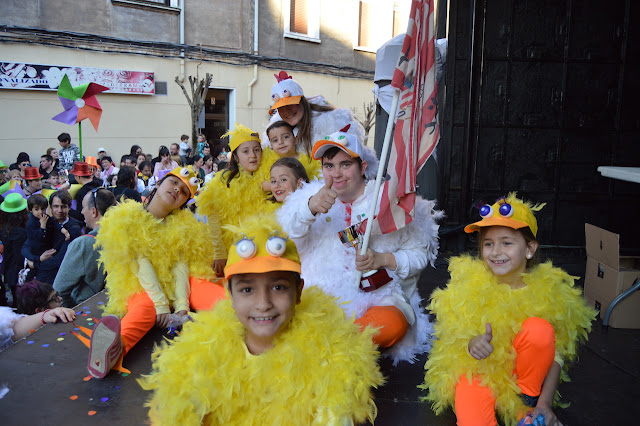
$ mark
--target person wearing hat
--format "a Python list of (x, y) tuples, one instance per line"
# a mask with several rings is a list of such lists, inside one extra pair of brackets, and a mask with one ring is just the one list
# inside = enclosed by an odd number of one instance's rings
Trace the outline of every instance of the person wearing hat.
[(585, 305), (581, 289), (573, 286), (575, 278), (548, 262), (537, 264), (537, 221), (533, 213), (545, 206), (524, 202), (512, 194), (480, 209), (481, 220), (464, 227), (467, 233), (478, 232), (479, 257), (464, 255), (451, 259), (449, 268), (451, 278), (446, 288), (434, 290), (428, 308), (437, 318), (433, 348), (425, 366), (426, 372), (423, 388), (429, 391), (427, 398), (437, 414), (449, 406), (454, 406), (459, 425), (495, 425), (497, 413), (505, 424), (514, 424), (525, 417), (530, 420), (543, 416), (542, 424), (553, 426), (561, 424), (552, 411), (556, 387), (562, 370), (564, 376), (569, 361), (575, 360), (579, 341), (586, 339), (596, 312)]
[(276, 206), (267, 201), (267, 195), (262, 189), (261, 183), (268, 178), (270, 165), (265, 165), (262, 160), (262, 150), (258, 133), (240, 124), (236, 124), (235, 128), (227, 132), (223, 136), (229, 136), (229, 144), (232, 154), (228, 169), (216, 174), (204, 187), (197, 198), (196, 202), (198, 215), (205, 217), (209, 226), (214, 246), (216, 262), (213, 269), (221, 276), (227, 252), (233, 241), (233, 234), (222, 227), (226, 225), (237, 225), (243, 218), (253, 215), (257, 211), (274, 211)]
[(121, 368), (122, 358), (155, 324), (164, 328), (168, 327), (172, 312), (182, 319), (186, 318), (190, 307), (198, 309), (209, 308), (225, 293), (222, 287), (207, 281), (216, 279), (211, 267), (213, 250), (205, 225), (196, 220), (192, 213), (185, 208), (197, 189), (198, 179), (186, 168), (176, 168), (165, 175), (148, 197), (144, 204), (127, 199), (109, 210), (100, 222), (100, 229), (95, 242), (101, 247), (100, 260), (107, 272), (106, 289), (109, 300), (104, 311), (106, 316), (97, 323), (92, 334), (88, 363), (88, 370), (93, 377), (102, 378), (119, 362), (116, 367)]
[(0, 299), (0, 305), (7, 305), (5, 286), (10, 288), (13, 297), (14, 305), (16, 300), (16, 286), (18, 282), (18, 273), (24, 266), (24, 258), (20, 252), (26, 240), (26, 233), (25, 228), (28, 220), (27, 207), (27, 200), (18, 193), (11, 193), (6, 195), (4, 200), (0, 205), (0, 223), (2, 227), (0, 230), (0, 240), (4, 246), (3, 256), (4, 272), (4, 284), (1, 290)]
[(38, 167), (24, 167), (24, 173), (23, 178), (26, 184), (23, 190), (27, 198), (34, 194), (39, 193), (42, 188), (42, 176), (39, 172)]
[[(271, 95), (272, 105), (269, 110), (271, 117), (269, 125), (281, 120), (290, 124), (293, 128), (298, 141), (297, 147), (299, 152), (311, 157), (314, 142), (349, 124), (351, 125), (349, 132), (353, 134), (360, 139), (364, 141), (365, 134), (364, 129), (348, 108), (337, 108), (327, 102), (322, 95), (306, 98), (301, 85), (284, 71), (280, 71), (275, 77), (277, 82), (272, 88)], [(368, 179), (375, 179), (375, 168), (369, 172)], [(265, 142), (269, 140), (264, 133), (263, 138)]]
[[(94, 176), (92, 168), (87, 162), (76, 161), (69, 173), (75, 176), (77, 182), (83, 186), (75, 194), (72, 207), (75, 212), (80, 213), (82, 210), (82, 202), (86, 194), (96, 188), (101, 186), (101, 181), (94, 179)], [(77, 219), (81, 219), (80, 217), (76, 217)]]
[[(436, 259), (438, 247), (436, 220), (442, 217), (442, 213), (434, 210), (434, 203), (417, 197), (414, 221), (397, 231), (382, 235), (378, 232), (372, 233), (367, 254), (361, 257), (351, 245), (345, 247), (338, 234), (350, 227), (363, 228), (360, 224), (366, 220), (373, 200), (374, 182), (366, 182), (365, 173), (372, 165), (364, 158), (364, 148), (360, 140), (344, 128), (316, 142), (313, 149), (313, 157), (322, 161), (324, 181), (310, 183), (290, 194), (277, 214), (284, 229), (296, 242), (302, 261), (302, 277), (339, 299), (348, 316), (355, 315), (356, 321), (360, 326), (372, 325), (380, 329), (373, 340), (396, 362), (403, 360), (414, 362), (415, 356), (429, 350), (432, 326), (422, 306), (417, 284), (421, 271)], [(370, 285), (366, 281), (358, 287), (355, 283), (357, 271), (386, 270), (388, 278)]]
[(97, 151), (98, 159), (100, 160), (107, 155), (106, 149), (103, 147), (99, 147)]
[(373, 423), (377, 411), (370, 388), (379, 386), (384, 382), (377, 363), (378, 353), (371, 341), (372, 329), (361, 331), (330, 298), (317, 288), (303, 289), (304, 283), (300, 276), (301, 264), (295, 245), (281, 230), (271, 215), (247, 218), (239, 227), (233, 227), (234, 243), (229, 251), (225, 277), (229, 298), (221, 301), (212, 310), (196, 313), (193, 322), (186, 323), (180, 337), (155, 349), (153, 356), (153, 371), (139, 381), (143, 388), (152, 391), (149, 416), (152, 424), (290, 424), (294, 425), (327, 424), (360, 424), (368, 420)]

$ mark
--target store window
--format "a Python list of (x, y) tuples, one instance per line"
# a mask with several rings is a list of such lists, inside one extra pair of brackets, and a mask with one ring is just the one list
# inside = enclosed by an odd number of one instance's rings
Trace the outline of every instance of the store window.
[(410, 8), (410, 2), (406, 0), (401, 0), (393, 2), (386, 0), (361, 0), (355, 2), (355, 14), (358, 21), (354, 23), (357, 29), (354, 35), (354, 49), (374, 52), (383, 44), (390, 39), (406, 31), (407, 21)]

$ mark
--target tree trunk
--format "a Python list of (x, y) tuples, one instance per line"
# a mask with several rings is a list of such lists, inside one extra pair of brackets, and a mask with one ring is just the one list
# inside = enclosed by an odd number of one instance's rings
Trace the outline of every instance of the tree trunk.
[(207, 73), (204, 79), (197, 80), (197, 77), (189, 76), (189, 80), (191, 91), (191, 97), (188, 93), (182, 82), (180, 81), (178, 76), (175, 77), (175, 81), (181, 88), (186, 98), (191, 110), (192, 126), (192, 156), (198, 153), (197, 143), (198, 144), (197, 136), (198, 134), (198, 120), (205, 103), (208, 90), (212, 80), (211, 74)]

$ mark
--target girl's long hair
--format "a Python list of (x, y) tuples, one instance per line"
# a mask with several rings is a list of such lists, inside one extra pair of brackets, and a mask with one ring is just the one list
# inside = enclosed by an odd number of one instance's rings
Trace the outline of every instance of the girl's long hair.
[(11, 232), (15, 228), (25, 228), (28, 220), (27, 208), (26, 208), (18, 212), (7, 212), (0, 210), (0, 228), (2, 235), (1, 234), (2, 239), (7, 239)]
[[(274, 167), (287, 167), (292, 173), (295, 179), (294, 186), (297, 186), (298, 179), (303, 179), (304, 183), (309, 183), (310, 181), (306, 170), (300, 161), (295, 158), (289, 157), (283, 157), (275, 161), (270, 170), (273, 170)], [(273, 194), (268, 200), (273, 202), (277, 202)]]
[(324, 112), (331, 111), (336, 108), (332, 105), (319, 105), (310, 103), (305, 96), (302, 96), (300, 103), (302, 105), (304, 113), (300, 121), (297, 125), (298, 129), (298, 136), (297, 134), (298, 143), (302, 145), (306, 154), (311, 158), (312, 149), (314, 141), (311, 140), (312, 119), (312, 112)]

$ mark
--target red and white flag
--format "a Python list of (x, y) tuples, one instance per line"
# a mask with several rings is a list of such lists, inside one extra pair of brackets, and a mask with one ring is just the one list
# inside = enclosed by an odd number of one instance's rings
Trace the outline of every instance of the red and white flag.
[(400, 90), (398, 113), (387, 171), (391, 178), (385, 182), (379, 212), (377, 218), (380, 229), (385, 234), (401, 228), (413, 220), (415, 201), (416, 179), (417, 175), (435, 148), (440, 138), (438, 121), (434, 26), (433, 5), (434, 0), (413, 0), (407, 30), (398, 64), (391, 85)]

